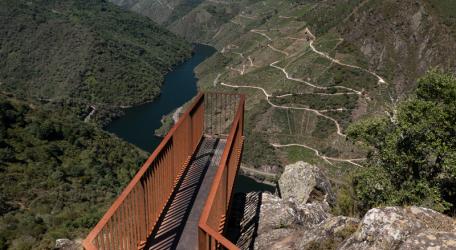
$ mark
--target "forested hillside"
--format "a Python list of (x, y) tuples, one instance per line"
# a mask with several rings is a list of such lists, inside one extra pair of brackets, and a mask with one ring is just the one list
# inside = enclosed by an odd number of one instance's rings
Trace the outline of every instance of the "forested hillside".
[(145, 159), (145, 153), (113, 136), (102, 131), (95, 126), (83, 122), (67, 113), (47, 109), (33, 103), (25, 102), (0, 94), (0, 249), (52, 249), (57, 238), (83, 238), (91, 227), (95, 225), (110, 204), (132, 177)]
[(128, 11), (123, 10), (113, 4), (100, 0), (85, 1), (81, 0), (39, 0), (35, 1), (15, 0), (6, 0), (0, 2), (0, 76), (0, 89), (24, 97), (31, 97), (49, 102), (69, 101), (81, 109), (87, 109), (90, 105), (99, 109), (133, 105), (149, 101), (158, 95), (164, 74), (174, 65), (188, 57), (191, 51), (188, 43), (156, 25), (149, 19)]

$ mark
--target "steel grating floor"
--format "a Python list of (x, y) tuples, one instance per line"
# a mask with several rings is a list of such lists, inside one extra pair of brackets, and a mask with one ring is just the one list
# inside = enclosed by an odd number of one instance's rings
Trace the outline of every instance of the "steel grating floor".
[(188, 250), (197, 249), (198, 239), (198, 225), (200, 216), (206, 200), (222, 154), (225, 146), (226, 140), (204, 137), (197, 150), (196, 154), (192, 159), (188, 167), (184, 172), (176, 187), (175, 192), (173, 193), (148, 241), (145, 249), (177, 249)]

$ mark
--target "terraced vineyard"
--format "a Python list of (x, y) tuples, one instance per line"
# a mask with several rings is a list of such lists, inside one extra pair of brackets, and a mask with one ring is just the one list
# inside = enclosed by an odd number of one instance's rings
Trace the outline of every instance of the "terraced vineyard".
[[(369, 113), (383, 112), (384, 96), (389, 90), (389, 85), (385, 79), (367, 66), (367, 60), (359, 54), (344, 52), (351, 46), (333, 31), (317, 37), (306, 22), (297, 20), (312, 9), (312, 4), (299, 5), (299, 9), (291, 8), (292, 4), (282, 1), (264, 1), (250, 6), (218, 30), (212, 40), (221, 51), (200, 67), (198, 73), (201, 78), (201, 86), (205, 89), (219, 89), (247, 93), (249, 115), (255, 119), (249, 121), (247, 131), (263, 136), (265, 143), (259, 147), (257, 137), (253, 136), (247, 139), (247, 146), (263, 152), (272, 146), (275, 157), (268, 162), (256, 162), (252, 159), (256, 154), (246, 155), (246, 162), (252, 162), (254, 166), (290, 161), (297, 150), (301, 151), (299, 159), (331, 166), (336, 169), (340, 166), (361, 167), (364, 156), (363, 151), (346, 139), (345, 130), (349, 123)], [(271, 9), (278, 12), (270, 17)]]

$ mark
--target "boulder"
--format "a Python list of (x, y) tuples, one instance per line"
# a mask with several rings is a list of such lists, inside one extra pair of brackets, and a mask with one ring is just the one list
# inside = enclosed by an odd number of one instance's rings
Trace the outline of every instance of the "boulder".
[(298, 249), (296, 244), (301, 237), (303, 231), (295, 228), (280, 228), (278, 229), (274, 229), (262, 234), (258, 235), (255, 240), (254, 249), (257, 250), (291, 250)]
[(305, 162), (300, 161), (286, 166), (284, 171), (279, 180), (279, 186), (282, 198), (286, 200), (293, 199), (298, 204), (305, 204), (314, 201), (323, 201), (327, 202), (331, 205), (335, 203), (335, 195), (331, 189), (331, 185), (329, 181), (322, 172), (320, 168)]
[(307, 230), (299, 240), (297, 249), (335, 249), (345, 240), (349, 237), (355, 232), (357, 228), (359, 223), (359, 219), (349, 217), (341, 216), (336, 216), (327, 218), (318, 225), (311, 230)]
[(291, 203), (269, 193), (263, 193), (261, 203), (259, 222), (258, 234), (275, 229), (288, 227), (295, 224), (298, 224), (299, 220), (294, 204)]
[(82, 241), (81, 240), (77, 240), (73, 241), (68, 239), (58, 239), (56, 240), (55, 249), (64, 250), (83, 250), (82, 243), (81, 243)]
[(328, 213), (329, 207), (327, 203), (318, 202), (314, 202), (301, 205), (297, 205), (296, 203), (291, 202), (289, 203), (295, 205), (294, 210), (295, 208), (298, 223), (302, 227), (308, 229), (313, 228), (320, 223), (328, 218), (330, 218), (332, 215)]
[(259, 219), (259, 225), (254, 247), (256, 249), (299, 249), (298, 244), (304, 233), (320, 224), (324, 220), (328, 219), (331, 215), (327, 212), (329, 208), (327, 204), (317, 202), (305, 204), (296, 204), (293, 199), (285, 200), (268, 193), (263, 193), (262, 198)]
[(300, 205), (294, 203), (292, 199), (288, 200), (283, 199), (268, 193), (263, 193), (262, 198), (259, 220), (259, 225), (258, 234), (273, 229), (284, 228), (292, 226), (298, 226), (304, 228), (309, 228), (313, 227), (331, 216), (327, 211), (328, 209), (326, 204), (317, 202)]
[(455, 221), (451, 218), (442, 214), (427, 208), (415, 207), (401, 208), (403, 207), (387, 207), (383, 208), (375, 208), (368, 211), (362, 220), (358, 229), (352, 236), (343, 243), (341, 249), (345, 250), (372, 249), (398, 249), (402, 243), (415, 235), (419, 235), (421, 232), (429, 230), (445, 231), (449, 232), (455, 229)]
[(424, 231), (409, 238), (400, 246), (399, 250), (406, 250), (427, 249), (436, 249), (445, 250), (456, 249), (456, 232), (445, 232), (430, 230)]

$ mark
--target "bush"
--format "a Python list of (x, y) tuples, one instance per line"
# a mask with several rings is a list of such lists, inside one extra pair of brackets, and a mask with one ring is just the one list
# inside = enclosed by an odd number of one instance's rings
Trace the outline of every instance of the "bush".
[(432, 70), (419, 80), (416, 95), (401, 103), (393, 112), (391, 117), (375, 117), (352, 125), (348, 130), (349, 137), (355, 140), (359, 140), (369, 145), (371, 149), (368, 156), (369, 168), (364, 170), (355, 177), (353, 185), (361, 204), (360, 209), (365, 210), (382, 204), (401, 205), (416, 205), (423, 206), (451, 214), (455, 212), (456, 196), (456, 77), (438, 70)]

